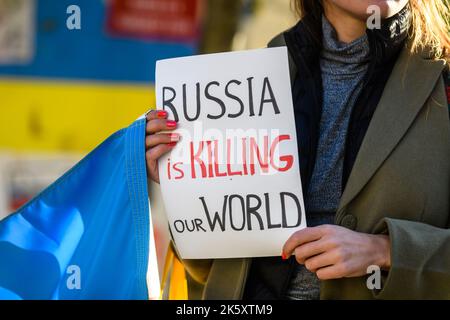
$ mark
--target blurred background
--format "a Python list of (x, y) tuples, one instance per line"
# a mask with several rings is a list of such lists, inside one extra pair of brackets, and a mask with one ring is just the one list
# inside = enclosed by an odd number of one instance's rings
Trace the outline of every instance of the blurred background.
[[(154, 80), (155, 62), (160, 59), (204, 53), (210, 53), (264, 47), (271, 38), (296, 23), (289, 0), (0, 0), (0, 219), (17, 209), (55, 180), (112, 133), (127, 125), (154, 106)], [(153, 212), (159, 260), (162, 264), (167, 240), (163, 210), (159, 203), (154, 204)]]

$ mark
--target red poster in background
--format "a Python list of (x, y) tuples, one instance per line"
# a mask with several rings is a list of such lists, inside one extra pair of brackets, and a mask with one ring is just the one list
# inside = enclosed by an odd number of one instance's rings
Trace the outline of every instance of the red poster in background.
[(108, 3), (107, 28), (109, 33), (114, 35), (152, 39), (167, 40), (194, 41), (198, 39), (199, 31), (201, 7), (202, 0), (110, 0)]

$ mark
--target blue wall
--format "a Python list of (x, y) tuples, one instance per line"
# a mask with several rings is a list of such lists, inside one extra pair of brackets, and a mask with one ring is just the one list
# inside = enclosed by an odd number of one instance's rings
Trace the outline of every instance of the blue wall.
[[(156, 60), (173, 57), (192, 55), (196, 50), (196, 43), (166, 43), (116, 37), (107, 34), (105, 30), (106, 14), (105, 1), (99, 0), (39, 0), (38, 4), (36, 25), (37, 31), (35, 56), (31, 64), (26, 66), (0, 66), (0, 75), (26, 76), (52, 78), (137, 82), (150, 83), (154, 81), (155, 65)], [(66, 12), (68, 5), (77, 4), (81, 9), (82, 30), (67, 30), (66, 21), (69, 16)]]

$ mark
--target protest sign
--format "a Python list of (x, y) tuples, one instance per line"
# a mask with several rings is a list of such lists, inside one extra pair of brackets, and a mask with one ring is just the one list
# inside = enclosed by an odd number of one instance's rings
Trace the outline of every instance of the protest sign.
[(306, 226), (305, 215), (299, 169), (297, 142), (288, 63), (287, 49), (283, 47), (247, 51), (196, 56), (158, 61), (156, 68), (157, 108), (168, 112), (169, 118), (178, 122), (177, 133), (181, 134), (181, 140), (171, 153), (159, 160), (159, 171), (163, 198), (173, 238), (183, 259), (228, 258), (272, 256), (280, 255), (283, 244), (294, 232)]

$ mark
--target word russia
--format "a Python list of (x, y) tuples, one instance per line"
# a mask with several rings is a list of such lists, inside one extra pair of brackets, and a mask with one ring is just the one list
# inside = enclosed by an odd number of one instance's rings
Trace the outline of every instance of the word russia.
[[(277, 103), (272, 86), (268, 77), (263, 78), (262, 91), (258, 94), (259, 100), (255, 101), (254, 83), (254, 77), (248, 77), (244, 82), (235, 79), (230, 80), (223, 84), (217, 81), (212, 81), (203, 86), (198, 81), (193, 88), (188, 88), (187, 84), (182, 84), (181, 88), (176, 89), (168, 86), (162, 88), (162, 106), (164, 110), (169, 109), (174, 116), (174, 120), (178, 122), (180, 117), (179, 113), (182, 109), (182, 115), (186, 121), (194, 121), (198, 120), (201, 114), (203, 105), (205, 100), (209, 102), (208, 109), (212, 109), (211, 104), (216, 106), (215, 110), (209, 110), (205, 117), (214, 120), (221, 119), (222, 117), (237, 118), (243, 115), (246, 109), (249, 117), (258, 116), (262, 116), (265, 110), (264, 108), (266, 104), (270, 104), (274, 114), (279, 114), (280, 110)], [(241, 86), (246, 86), (247, 97), (239, 97), (237, 93), (233, 91), (233, 88)], [(228, 111), (227, 106), (233, 102), (239, 106), (236, 111)], [(195, 102), (192, 106), (188, 104), (187, 97), (192, 94), (195, 98)], [(220, 97), (226, 97), (226, 100)]]

